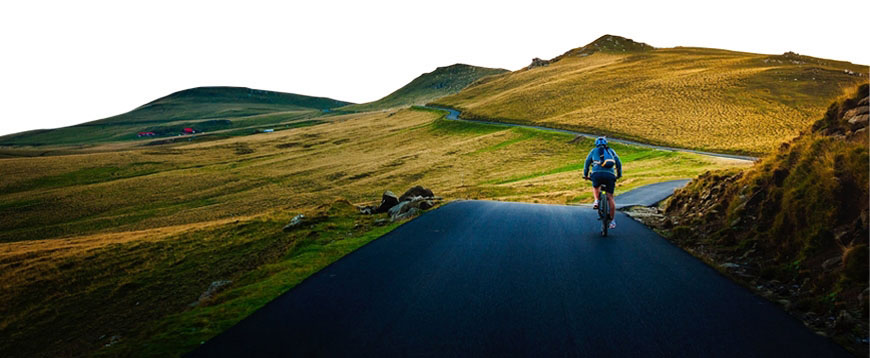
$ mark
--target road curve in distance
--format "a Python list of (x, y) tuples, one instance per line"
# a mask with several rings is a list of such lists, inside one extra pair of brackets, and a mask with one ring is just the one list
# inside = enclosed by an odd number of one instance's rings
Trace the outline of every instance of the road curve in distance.
[[(582, 136), (595, 139), (598, 135), (562, 129), (528, 125), (500, 122), (476, 120), (464, 119), (460, 118), (461, 112), (454, 109), (442, 107), (426, 106), (426, 108), (447, 111), (446, 119), (476, 123), (536, 129)], [(661, 146), (638, 142), (629, 140), (614, 138), (608, 138), (608, 141), (629, 145), (668, 151), (678, 151), (737, 160), (752, 161), (757, 161), (757, 157), (718, 153), (708, 152), (681, 148)]]

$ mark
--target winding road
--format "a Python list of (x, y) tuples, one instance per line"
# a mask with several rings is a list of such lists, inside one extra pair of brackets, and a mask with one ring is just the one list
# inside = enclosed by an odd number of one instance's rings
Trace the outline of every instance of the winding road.
[[(849, 355), (840, 346), (812, 332), (777, 306), (751, 293), (624, 214), (617, 214), (618, 228), (607, 238), (600, 237), (595, 212), (588, 207), (485, 201), (457, 201), (426, 213), (330, 265), (190, 354), (194, 357), (301, 356), (432, 357), (456, 356), (617, 357), (837, 357)], [(649, 206), (685, 183), (672, 182), (638, 189), (617, 197), (617, 201)]]
[[(537, 126), (500, 122), (464, 119), (460, 118), (461, 111), (449, 108), (441, 107), (426, 106), (426, 108), (440, 110), (448, 112), (446, 119), (460, 121), (485, 124), (536, 129), (582, 136), (589, 138), (595, 138), (599, 135), (568, 130)], [(757, 157), (717, 153), (672, 147), (660, 146), (633, 141), (622, 139), (612, 138), (608, 138), (608, 141), (623, 144), (661, 150), (686, 152), (705, 155), (738, 160), (753, 161), (757, 160)]]

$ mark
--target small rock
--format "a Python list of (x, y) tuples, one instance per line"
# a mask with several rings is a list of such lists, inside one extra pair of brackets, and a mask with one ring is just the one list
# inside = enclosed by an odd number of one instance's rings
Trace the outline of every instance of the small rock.
[(833, 269), (837, 266), (842, 264), (842, 258), (841, 256), (837, 256), (826, 260), (822, 263), (822, 268), (826, 270), (827, 271), (829, 271)]
[(865, 288), (860, 294), (859, 292), (858, 299), (861, 303), (862, 302), (869, 297), (870, 297), (870, 287), (867, 288)]
[(387, 190), (382, 195), (382, 200), (380, 204), (374, 211), (376, 213), (384, 213), (388, 211), (388, 210), (396, 205), (400, 202), (399, 198), (391, 191)]
[(293, 230), (299, 227), (303, 224), (305, 223), (306, 218), (303, 214), (299, 214), (299, 215), (294, 216), (288, 224), (284, 226), (283, 231), (288, 232)]
[(412, 198), (416, 197), (433, 198), (434, 196), (433, 192), (430, 190), (418, 185), (413, 187), (409, 189), (403, 194), (399, 197), (398, 201), (401, 202), (409, 200)]
[(382, 218), (380, 219), (375, 220), (373, 224), (376, 226), (382, 226), (386, 225), (389, 221), (390, 220)]
[(120, 342), (121, 336), (117, 335), (112, 335), (114, 336), (111, 336), (108, 343), (103, 346), (105, 347), (110, 347)]
[(777, 300), (777, 304), (778, 303), (784, 307), (787, 311), (791, 306), (791, 302), (789, 300), (785, 299), (784, 299)]
[(530, 69), (531, 69), (539, 67), (543, 67), (549, 65), (551, 61), (541, 59), (536, 57), (532, 59), (532, 61), (530, 65), (525, 68)]
[(394, 221), (398, 221), (410, 218), (422, 212), (423, 211), (415, 207), (411, 207), (411, 208), (404, 212), (392, 217), (393, 222)]
[(846, 329), (850, 328), (854, 325), (856, 320), (850, 313), (845, 310), (841, 310), (839, 313), (835, 322), (835, 327), (839, 329)]
[(858, 115), (851, 117), (848, 121), (848, 122), (852, 127), (854, 129), (862, 128), (868, 126), (868, 122), (870, 122), (870, 115), (866, 114), (861, 114), (863, 115)]
[(432, 201), (428, 200), (419, 200), (419, 203), (417, 207), (422, 210), (427, 210), (433, 207), (434, 205), (434, 203)]
[(213, 281), (210, 285), (205, 292), (202, 293), (199, 297), (198, 302), (201, 303), (210, 299), (214, 297), (214, 295), (226, 288), (226, 287), (233, 282), (229, 280), (219, 280), (217, 281)]
[(388, 212), (392, 221), (402, 220), (413, 216), (434, 206), (434, 202), (433, 201), (423, 197), (415, 197), (409, 200), (400, 202), (400, 203), (392, 208)]
[(394, 217), (398, 215), (409, 202), (407, 201), (403, 201), (398, 204), (394, 206), (390, 209), (388, 210), (388, 214), (390, 217)]

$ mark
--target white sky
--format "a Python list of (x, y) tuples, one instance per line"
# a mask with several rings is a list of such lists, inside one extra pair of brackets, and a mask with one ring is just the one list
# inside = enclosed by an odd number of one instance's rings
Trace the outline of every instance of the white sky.
[(477, 2), (469, 0), (409, 1), (137, 1), (28, 1), (3, 1), (0, 12), (0, 134), (70, 125), (120, 114), (169, 93), (196, 86), (229, 85), (328, 97), (360, 103), (380, 98), (435, 67), (461, 63), (515, 70), (527, 65), (533, 57), (551, 58), (607, 34), (620, 35), (658, 47), (695, 46), (774, 54), (791, 52), (870, 65), (865, 23), (870, 1), (721, 1), (709, 4), (704, 1), (546, 1), (542, 0)]

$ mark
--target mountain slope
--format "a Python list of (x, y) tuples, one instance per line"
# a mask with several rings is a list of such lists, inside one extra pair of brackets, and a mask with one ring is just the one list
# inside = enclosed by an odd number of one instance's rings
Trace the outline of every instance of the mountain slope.
[(831, 105), (822, 119), (816, 122), (812, 128), (746, 170), (707, 173), (697, 178), (683, 189), (677, 191), (667, 205), (665, 226), (674, 227), (672, 238), (683, 246), (720, 264), (729, 262), (747, 286), (760, 289), (771, 300), (780, 302), (815, 330), (822, 331), (867, 357), (867, 346), (859, 341), (867, 337), (868, 299), (868, 220), (870, 180), (868, 145), (868, 85), (864, 84), (853, 94)]
[(341, 109), (350, 111), (361, 112), (426, 103), (447, 95), (456, 93), (476, 81), (484, 77), (507, 72), (508, 70), (480, 67), (462, 64), (456, 64), (446, 67), (438, 67), (435, 71), (423, 74), (398, 90), (376, 101), (363, 104), (350, 105)]
[(326, 98), (237, 87), (198, 87), (177, 92), (153, 101), (124, 114), (63, 128), (23, 132), (0, 137), (0, 145), (79, 145), (133, 139), (137, 138), (137, 132), (155, 132), (155, 136), (176, 136), (185, 128), (193, 128), (199, 132), (278, 123), (289, 120), (312, 117), (332, 108), (343, 106), (350, 103)]
[(607, 35), (586, 46), (572, 50), (549, 61), (537, 59), (527, 68), (478, 82), (456, 94), (436, 100), (433, 104), (461, 109), (465, 118), (532, 124), (606, 134), (656, 144), (712, 151), (749, 154), (771, 152), (779, 142), (795, 136), (823, 112), (826, 106), (847, 87), (867, 79), (868, 67), (788, 53), (776, 56), (701, 48), (656, 48), (616, 36)]

